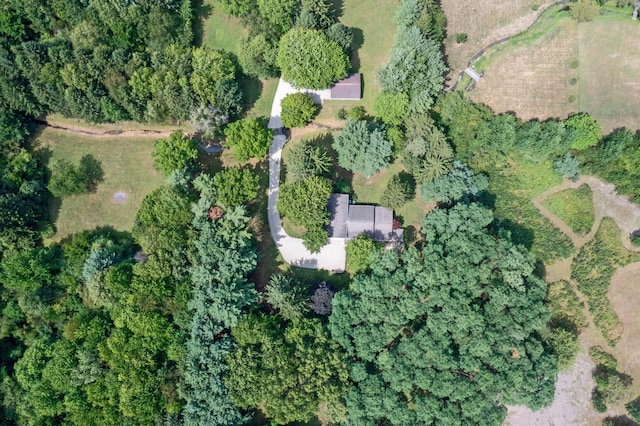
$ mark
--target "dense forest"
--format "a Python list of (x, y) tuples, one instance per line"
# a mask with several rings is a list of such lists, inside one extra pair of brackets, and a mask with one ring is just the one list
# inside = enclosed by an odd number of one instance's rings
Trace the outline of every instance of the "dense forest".
[[(498, 115), (456, 93), (443, 94), (445, 18), (435, 0), (401, 0), (396, 18), (398, 31), (388, 64), (381, 64), (376, 116), (349, 120), (334, 142), (338, 166), (369, 177), (399, 158), (415, 189), (437, 206), (424, 219), (420, 233), (399, 250), (383, 250), (365, 238), (351, 246), (351, 282), (342, 290), (299, 281), (289, 273), (274, 274), (261, 290), (249, 279), (261, 258), (245, 204), (258, 197), (258, 177), (246, 168), (232, 168), (213, 174), (199, 160), (195, 141), (179, 131), (155, 143), (155, 167), (166, 176), (166, 184), (145, 196), (130, 233), (103, 227), (70, 235), (59, 242), (43, 242), (55, 230), (46, 206), (56, 187), (30, 146), (37, 119), (56, 113), (95, 123), (127, 120), (165, 122), (206, 120), (219, 137), (226, 136), (238, 160), (266, 156), (272, 134), (255, 120), (242, 117), (245, 106), (239, 76), (283, 77), (309, 87), (325, 87), (348, 74), (353, 32), (338, 21), (328, 0), (219, 0), (217, 5), (250, 29), (238, 56), (197, 46), (193, 31), (198, 19), (192, 0), (5, 0), (0, 9), (0, 425), (197, 425), (286, 424), (318, 418), (322, 424), (362, 425), (502, 424), (507, 405), (520, 404), (536, 409), (552, 403), (558, 364), (570, 364), (577, 351), (577, 335), (549, 314), (547, 284), (541, 277), (541, 261), (566, 256), (570, 248), (539, 237), (533, 245), (530, 230), (507, 215), (508, 203), (491, 192), (512, 159), (552, 164), (558, 175), (576, 179), (581, 168), (611, 181), (636, 201), (640, 194), (630, 162), (640, 141), (632, 132), (619, 131), (601, 140), (599, 127), (587, 113), (564, 120), (522, 122), (510, 114)], [(299, 163), (289, 169), (292, 185), (282, 188), (283, 210), (293, 210), (310, 191), (330, 195), (332, 183), (324, 177), (332, 160), (315, 146), (302, 144), (292, 155)], [(315, 232), (306, 241), (317, 247), (326, 242), (325, 217), (306, 206), (301, 220)], [(399, 178), (386, 193), (385, 204), (402, 205), (410, 193)], [(292, 52), (303, 52), (300, 67), (292, 64)], [(320, 63), (310, 52), (321, 49)]]

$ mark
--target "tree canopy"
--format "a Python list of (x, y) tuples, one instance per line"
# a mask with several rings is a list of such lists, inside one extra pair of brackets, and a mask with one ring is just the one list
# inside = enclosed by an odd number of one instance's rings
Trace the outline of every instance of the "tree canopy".
[(251, 158), (264, 158), (267, 154), (272, 141), (272, 131), (265, 126), (260, 120), (251, 118), (246, 118), (229, 124), (225, 130), (226, 142), (227, 146), (233, 148), (233, 155), (240, 161), (245, 161)]
[(392, 142), (387, 139), (385, 133), (378, 125), (361, 120), (348, 120), (343, 130), (335, 139), (333, 146), (338, 155), (338, 162), (340, 166), (364, 176), (369, 177), (386, 167), (389, 163), (392, 152)]
[(318, 106), (314, 103), (313, 99), (309, 94), (303, 93), (294, 93), (285, 96), (281, 103), (282, 110), (281, 115), (282, 121), (285, 127), (290, 128), (303, 127), (310, 122), (318, 111)]
[(160, 139), (155, 142), (153, 155), (154, 159), (154, 167), (166, 175), (169, 175), (173, 170), (191, 169), (194, 164), (194, 160), (198, 157), (197, 144), (194, 140), (187, 137), (180, 131), (173, 131), (168, 139)]
[(385, 252), (371, 267), (371, 273), (362, 273), (355, 276), (349, 290), (343, 290), (334, 297), (330, 325), (332, 335), (353, 359), (351, 370), (352, 385), (346, 397), (350, 424), (387, 422), (397, 424), (475, 423), (482, 419), (483, 424), (502, 424), (506, 414), (505, 404), (524, 404), (536, 409), (550, 403), (553, 398), (557, 361), (545, 342), (540, 340), (539, 333), (546, 328), (549, 314), (545, 305), (546, 282), (534, 275), (534, 258), (507, 238), (499, 237), (488, 230), (494, 216), (491, 211), (477, 204), (459, 204), (448, 210), (435, 209), (425, 218), (423, 230), (425, 246), (420, 250), (411, 247), (400, 255), (392, 251)]
[(283, 79), (298, 88), (319, 89), (325, 89), (346, 76), (349, 68), (349, 59), (340, 46), (335, 42), (331, 40), (321, 31), (298, 28), (294, 28), (285, 34), (280, 41), (277, 59), (277, 63), (281, 70)]
[(345, 356), (335, 342), (331, 340), (329, 334), (321, 322), (316, 319), (296, 319), (282, 327), (275, 318), (263, 315), (250, 315), (232, 330), (232, 334), (238, 344), (238, 348), (229, 357), (230, 372), (226, 378), (226, 383), (236, 404), (243, 408), (252, 408), (260, 406), (266, 416), (278, 424), (286, 424), (296, 421), (305, 422), (311, 419), (318, 411), (320, 404), (338, 405), (347, 387), (348, 373)]

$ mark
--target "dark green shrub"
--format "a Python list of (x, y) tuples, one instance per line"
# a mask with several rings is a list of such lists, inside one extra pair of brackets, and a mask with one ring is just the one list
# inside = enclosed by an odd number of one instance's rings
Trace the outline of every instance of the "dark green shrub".
[(366, 109), (362, 106), (357, 106), (353, 108), (348, 112), (347, 118), (351, 120), (359, 120), (363, 119), (366, 115)]
[(461, 43), (465, 43), (468, 39), (468, 35), (465, 33), (457, 33), (456, 36), (456, 43), (460, 44)]
[(336, 113), (336, 118), (342, 120), (346, 120), (348, 116), (347, 112), (344, 108), (340, 108)]
[(592, 391), (592, 396), (591, 400), (594, 408), (597, 412), (603, 413), (607, 411), (607, 407), (603, 397), (602, 396), (597, 390)]

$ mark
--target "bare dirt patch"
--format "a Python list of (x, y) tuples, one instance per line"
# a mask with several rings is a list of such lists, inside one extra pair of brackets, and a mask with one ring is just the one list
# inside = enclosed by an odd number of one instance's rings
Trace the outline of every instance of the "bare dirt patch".
[(615, 354), (619, 362), (620, 370), (633, 376), (636, 395), (640, 389), (640, 312), (637, 308), (640, 304), (640, 263), (634, 263), (617, 271), (612, 280), (608, 296), (616, 312), (622, 321), (624, 328), (620, 342), (616, 345)]
[(583, 350), (570, 370), (559, 373), (556, 385), (555, 397), (551, 406), (534, 412), (525, 406), (508, 406), (508, 415), (504, 425), (516, 426), (583, 425), (600, 424), (599, 416), (594, 410), (590, 401), (591, 397), (591, 390), (594, 386), (594, 381), (591, 372), (594, 366), (587, 354)]
[[(571, 78), (578, 78), (578, 71), (570, 67), (578, 54), (578, 25), (572, 20), (568, 18), (561, 21), (554, 29), (530, 44), (515, 48), (497, 56), (485, 72), (485, 76), (477, 83), (477, 88), (470, 97), (475, 101), (487, 104), (499, 113), (511, 111), (523, 119), (556, 117), (565, 118), (570, 112), (579, 110), (577, 85), (571, 85)], [(573, 103), (569, 102), (571, 96), (574, 96)]]
[[(454, 70), (464, 69), (468, 60), (478, 51), (490, 44), (505, 37), (514, 35), (528, 28), (535, 20), (541, 11), (553, 1), (545, 0), (512, 0), (508, 1), (490, 0), (479, 0), (472, 2), (466, 2), (458, 0), (442, 0), (441, 5), (447, 18), (447, 29), (446, 52), (450, 67)], [(458, 44), (455, 40), (456, 33), (465, 33), (469, 36), (467, 42)], [(532, 10), (534, 5), (539, 5), (537, 11)]]

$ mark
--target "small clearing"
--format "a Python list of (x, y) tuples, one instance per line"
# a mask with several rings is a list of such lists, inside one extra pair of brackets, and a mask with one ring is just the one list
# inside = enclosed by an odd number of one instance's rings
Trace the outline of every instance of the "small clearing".
[(562, 220), (578, 235), (583, 236), (591, 231), (594, 221), (595, 214), (594, 209), (593, 197), (591, 189), (586, 183), (575, 189), (570, 189), (564, 190), (549, 197), (543, 202), (544, 206), (548, 208), (550, 212)]
[[(98, 226), (111, 226), (118, 230), (132, 230), (136, 214), (144, 197), (150, 192), (164, 183), (164, 177), (153, 168), (153, 160), (151, 156), (155, 139), (148, 136), (136, 137), (125, 137), (121, 135), (97, 137), (91, 137), (45, 127), (36, 138), (36, 151), (46, 164), (59, 159), (65, 159), (76, 164), (83, 155), (91, 154), (99, 161), (104, 172), (104, 181), (98, 184), (95, 192), (87, 194), (70, 196), (62, 198), (51, 198), (49, 210), (57, 231), (51, 240), (58, 241), (67, 235)], [(126, 193), (126, 199), (121, 198)]]

